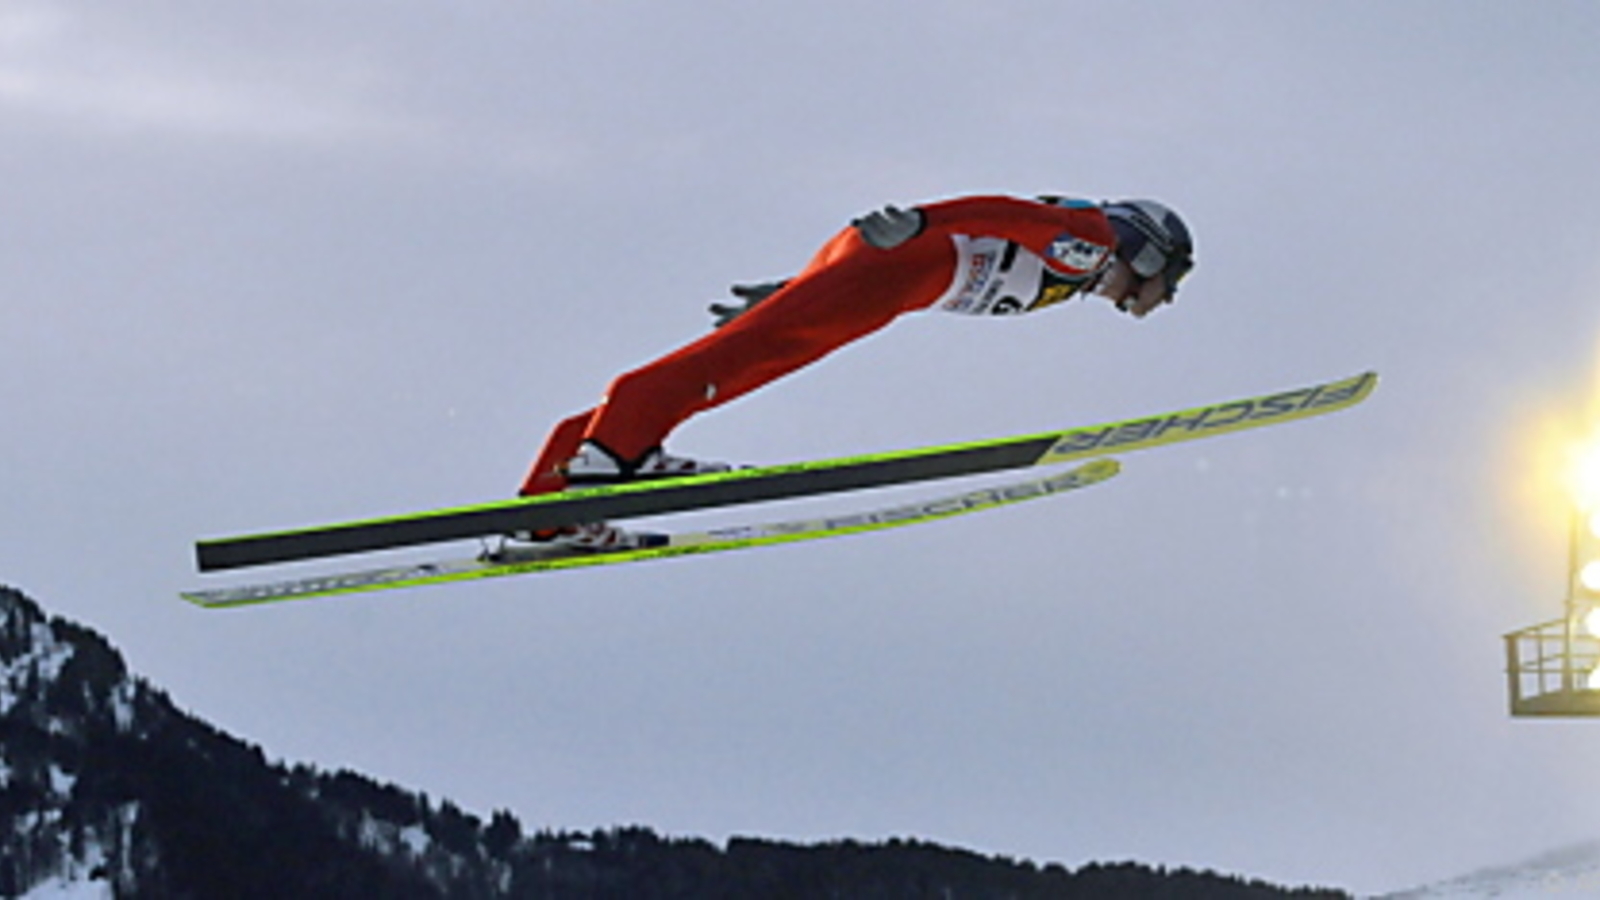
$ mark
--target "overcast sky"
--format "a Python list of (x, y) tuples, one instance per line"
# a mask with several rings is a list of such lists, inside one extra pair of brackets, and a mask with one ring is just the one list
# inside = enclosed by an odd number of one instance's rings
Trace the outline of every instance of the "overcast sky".
[[(1065, 865), (1128, 858), (1376, 893), (1600, 836), (1600, 722), (1517, 722), (1507, 717), (1500, 634), (1559, 614), (1566, 528), (1551, 439), (1594, 413), (1600, 310), (1600, 8), (1589, 2), (834, 2), (285, 2), (0, 0), (0, 578), (109, 635), (139, 671), (194, 712), (290, 761), (360, 770), (483, 813), (507, 807), (533, 829), (643, 824), (672, 835), (874, 840), (905, 835)], [(1199, 263), (1176, 306), (1140, 323), (1085, 302), (1014, 320), (913, 316), (805, 373), (687, 425), (673, 448), (714, 458), (775, 462), (1045, 430), (1190, 406), (1380, 369), (1385, 382), (1365, 407), (1327, 419), (1131, 456), (1115, 483), (1025, 507), (891, 533), (698, 559), (224, 612), (187, 607), (195, 538), (496, 499), (513, 492), (550, 422), (593, 402), (609, 377), (700, 334), (728, 283), (792, 274), (847, 219), (876, 206), (981, 192), (1161, 198), (1195, 229)]]

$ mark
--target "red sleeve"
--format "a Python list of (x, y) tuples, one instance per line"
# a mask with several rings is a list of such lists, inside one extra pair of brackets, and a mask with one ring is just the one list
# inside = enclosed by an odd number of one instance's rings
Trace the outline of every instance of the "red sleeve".
[(936, 231), (947, 235), (960, 234), (972, 237), (994, 237), (1013, 241), (1042, 257), (1051, 268), (1068, 277), (1083, 277), (1099, 269), (1117, 241), (1108, 219), (1098, 206), (1087, 204), (1056, 205), (1002, 196), (977, 196), (937, 202), (919, 207), (925, 215), (925, 231)]

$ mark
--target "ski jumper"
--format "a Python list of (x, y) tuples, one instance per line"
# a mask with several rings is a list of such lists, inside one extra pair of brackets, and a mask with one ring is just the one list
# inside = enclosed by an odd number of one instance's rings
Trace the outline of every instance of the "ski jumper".
[(1083, 201), (986, 196), (954, 199), (920, 206), (924, 226), (914, 237), (886, 250), (867, 243), (853, 225), (826, 242), (802, 271), (764, 301), (717, 330), (661, 358), (615, 378), (599, 406), (563, 420), (553, 430), (519, 491), (524, 497), (565, 489), (560, 469), (584, 440), (594, 441), (621, 459), (637, 459), (661, 444), (674, 428), (694, 414), (736, 399), (886, 325), (904, 313), (932, 307), (966, 314), (1001, 315), (1033, 311), (1062, 301), (1090, 282), (1108, 261), (1116, 240), (1109, 221), (1097, 205)]

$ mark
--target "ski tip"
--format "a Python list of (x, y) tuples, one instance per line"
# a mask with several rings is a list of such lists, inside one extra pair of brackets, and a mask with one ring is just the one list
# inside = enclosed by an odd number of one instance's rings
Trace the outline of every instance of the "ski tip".
[(210, 610), (228, 608), (247, 604), (239, 601), (230, 602), (219, 597), (217, 591), (180, 591), (178, 597), (197, 608)]
[(1093, 482), (1107, 479), (1120, 473), (1122, 465), (1118, 459), (1107, 457), (1093, 460), (1079, 467), (1077, 471), (1081, 473), (1088, 481)]

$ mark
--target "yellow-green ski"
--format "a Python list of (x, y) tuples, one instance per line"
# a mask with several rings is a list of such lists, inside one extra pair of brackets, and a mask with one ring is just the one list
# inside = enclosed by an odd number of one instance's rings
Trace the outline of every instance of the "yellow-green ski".
[(824, 517), (655, 536), (659, 541), (655, 546), (612, 553), (561, 552), (535, 546), (511, 545), (471, 558), (370, 569), (354, 572), (184, 593), (183, 598), (203, 607), (216, 608), (412, 587), (433, 584), (712, 553), (858, 533), (934, 521), (1062, 493), (1104, 481), (1121, 470), (1116, 460), (1100, 459), (1049, 476), (867, 511)]
[(612, 521), (642, 516), (830, 493), (1059, 463), (1172, 444), (1305, 418), (1348, 408), (1365, 399), (1377, 385), (1378, 374), (1369, 372), (1349, 378), (1302, 388), (1124, 421), (1024, 436), (758, 468), (654, 482), (640, 482), (398, 516), (201, 541), (195, 547), (201, 572), (513, 533), (601, 520)]

